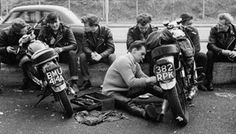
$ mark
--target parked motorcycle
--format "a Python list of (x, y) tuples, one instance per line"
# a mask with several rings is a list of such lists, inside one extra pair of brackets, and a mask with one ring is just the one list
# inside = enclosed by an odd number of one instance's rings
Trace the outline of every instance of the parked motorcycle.
[[(192, 77), (189, 76), (192, 72), (194, 68), (193, 48), (188, 43), (190, 43), (188, 39), (185, 36), (184, 32), (180, 29), (174, 24), (170, 23), (165, 26), (167, 31), (173, 40), (171, 41), (172, 43), (163, 44), (159, 45), (153, 49), (151, 53), (152, 59), (154, 63), (153, 71), (157, 79), (158, 83), (157, 83), (162, 89), (165, 97), (164, 102), (162, 107), (162, 111), (165, 111), (169, 105), (172, 111), (174, 117), (177, 122), (180, 126), (186, 126), (189, 120), (189, 115), (188, 111), (187, 100), (188, 97), (191, 92), (189, 94), (189, 87), (191, 87), (192, 82), (190, 82)], [(190, 94), (193, 96), (196, 94)]]
[(19, 41), (20, 45), (19, 49), (19, 53), (22, 50), (26, 52), (26, 57), (22, 58), (23, 62), (31, 62), (33, 66), (33, 67), (36, 71), (36, 73), (31, 73), (33, 72), (28, 71), (28, 76), (36, 83), (41, 86), (42, 92), (43, 90), (42, 96), (35, 106), (37, 106), (42, 100), (48, 96), (53, 95), (56, 101), (59, 101), (64, 112), (67, 117), (71, 117), (73, 113), (73, 110), (67, 95), (66, 91), (71, 90), (69, 91), (73, 91), (69, 86), (65, 80), (62, 74), (62, 69), (58, 63), (58, 59), (59, 55), (58, 54), (53, 48), (48, 48), (50, 47), (46, 44), (40, 41), (35, 39), (34, 30), (36, 27), (40, 22), (36, 24), (29, 30), (30, 32), (22, 37)]

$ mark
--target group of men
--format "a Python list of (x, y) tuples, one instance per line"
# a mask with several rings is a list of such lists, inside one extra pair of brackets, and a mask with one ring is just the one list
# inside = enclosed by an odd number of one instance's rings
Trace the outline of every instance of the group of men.
[[(85, 32), (82, 41), (82, 50), (78, 50), (77, 42), (71, 29), (60, 21), (60, 16), (56, 13), (49, 13), (45, 19), (45, 24), (41, 28), (37, 39), (43, 41), (56, 51), (59, 55), (59, 62), (68, 63), (71, 77), (71, 87), (79, 91), (87, 89), (92, 86), (89, 77), (88, 65), (102, 62), (110, 65), (104, 80), (102, 92), (107, 95), (114, 97), (117, 103), (120, 106), (127, 109), (137, 115), (147, 118), (155, 119), (157, 115), (152, 105), (148, 105), (143, 109), (138, 108), (133, 102), (133, 98), (141, 94), (150, 93), (158, 97), (163, 98), (163, 95), (159, 87), (155, 85), (156, 79), (152, 72), (152, 67), (149, 71), (150, 76), (148, 76), (143, 72), (139, 63), (144, 62), (152, 64), (150, 57), (150, 51), (147, 51), (146, 41), (151, 37), (150, 35), (160, 29), (151, 25), (152, 17), (148, 13), (139, 14), (136, 19), (137, 20), (137, 24), (129, 29), (126, 42), (128, 53), (116, 59), (114, 52), (115, 48), (112, 34), (109, 28), (99, 25), (99, 19), (96, 15), (90, 14), (82, 17), (81, 20), (84, 25)], [(213, 91), (212, 80), (212, 73), (213, 63), (217, 61), (233, 62), (236, 56), (235, 48), (236, 40), (236, 35), (235, 26), (232, 24), (233, 18), (229, 13), (222, 13), (218, 15), (218, 22), (210, 31), (209, 41), (207, 46), (208, 50), (207, 55), (201, 52), (200, 51), (200, 42), (198, 30), (192, 26), (192, 21), (193, 17), (187, 14), (180, 15), (183, 31), (194, 49), (194, 57), (197, 67), (201, 67), (203, 68), (199, 75), (206, 75), (205, 83), (197, 87), (201, 90), (206, 90)], [(11, 25), (0, 32), (0, 62), (8, 64), (19, 64), (24, 54), (24, 53), (17, 54), (15, 50), (19, 44), (19, 40), (23, 35), (27, 33), (29, 26), (24, 20), (17, 18)], [(30, 68), (30, 64), (27, 62), (21, 65), (24, 76), (23, 84), (21, 88), (23, 90), (29, 88), (37, 88), (38, 86), (31, 80), (27, 74), (27, 72)], [(77, 88), (78, 74), (77, 60), (79, 56), (80, 67), (83, 81), (81, 86)]]

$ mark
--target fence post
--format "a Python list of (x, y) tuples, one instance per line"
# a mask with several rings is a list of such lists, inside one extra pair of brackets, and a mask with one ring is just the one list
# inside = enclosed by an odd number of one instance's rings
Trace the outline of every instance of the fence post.
[(109, 0), (105, 0), (105, 4), (106, 12), (106, 26), (108, 26), (109, 20)]
[(138, 4), (138, 0), (136, 0), (136, 16), (138, 16), (138, 15), (139, 11), (138, 13), (139, 8)]
[(202, 19), (206, 18), (205, 17), (205, 0), (202, 0), (202, 9), (203, 7), (202, 12)]

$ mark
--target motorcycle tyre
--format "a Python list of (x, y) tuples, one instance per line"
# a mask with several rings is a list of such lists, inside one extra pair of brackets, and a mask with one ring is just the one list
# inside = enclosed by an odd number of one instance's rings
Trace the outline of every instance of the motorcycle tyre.
[[(177, 92), (177, 89), (178, 85), (177, 87), (175, 86), (174, 88), (165, 92), (166, 96), (166, 98), (168, 101), (170, 105), (173, 115), (176, 120), (178, 125), (182, 127), (186, 126), (189, 120), (189, 114), (186, 107), (182, 108), (182, 106), (180, 102), (179, 96)], [(183, 118), (183, 121), (178, 121), (176, 118), (179, 116)]]
[(62, 92), (55, 93), (58, 94), (60, 103), (62, 104), (63, 108), (65, 111), (66, 118), (67, 117), (69, 118), (72, 117), (73, 113), (73, 110), (69, 100), (66, 94), (65, 90), (60, 91)]

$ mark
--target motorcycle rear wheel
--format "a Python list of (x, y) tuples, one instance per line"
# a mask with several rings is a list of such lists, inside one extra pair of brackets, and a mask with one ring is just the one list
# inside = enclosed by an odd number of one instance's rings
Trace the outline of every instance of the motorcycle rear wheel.
[(70, 118), (70, 116), (71, 118), (73, 114), (73, 110), (69, 100), (66, 94), (65, 90), (60, 91), (62, 92), (55, 93), (58, 95), (59, 99), (60, 102), (63, 107), (63, 108), (65, 112), (66, 117)]
[(186, 105), (181, 104), (180, 97), (178, 94), (177, 88), (180, 88), (177, 82), (176, 85), (173, 89), (166, 91), (166, 98), (168, 101), (172, 111), (174, 117), (177, 122), (178, 125), (182, 127), (186, 126), (189, 120), (189, 113), (188, 113)]

